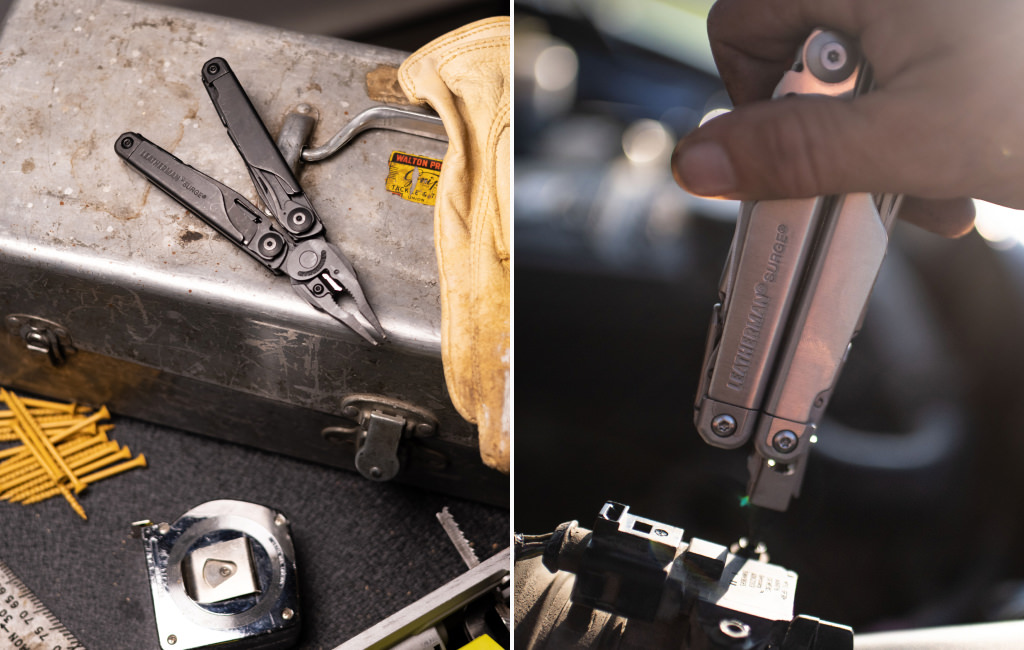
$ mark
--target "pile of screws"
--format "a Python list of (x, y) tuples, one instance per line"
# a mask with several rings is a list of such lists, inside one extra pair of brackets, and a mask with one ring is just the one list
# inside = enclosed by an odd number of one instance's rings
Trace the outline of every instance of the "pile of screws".
[[(146, 461), (142, 454), (131, 460), (131, 452), (106, 436), (114, 425), (99, 423), (111, 417), (105, 406), (94, 412), (79, 405), (20, 397), (0, 387), (0, 400), (8, 409), (0, 411), (0, 442), (21, 442), (0, 450), (0, 499), (27, 504), (36, 503), (61, 494), (83, 519), (87, 518), (84, 510), (73, 494), (79, 493), (88, 485), (135, 467), (145, 467)], [(128, 459), (125, 463), (109, 466), (117, 461)]]

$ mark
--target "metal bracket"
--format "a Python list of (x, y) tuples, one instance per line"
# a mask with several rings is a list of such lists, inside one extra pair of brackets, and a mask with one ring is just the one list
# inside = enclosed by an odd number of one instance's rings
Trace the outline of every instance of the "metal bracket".
[(322, 435), (329, 440), (354, 443), (356, 447), (355, 462), (356, 468), (364, 477), (376, 481), (387, 481), (393, 479), (401, 469), (402, 442), (410, 438), (422, 438), (434, 436), (437, 432), (437, 419), (429, 412), (417, 406), (378, 395), (357, 394), (346, 397), (342, 403), (342, 415), (358, 423), (353, 427), (329, 427), (322, 430)]
[(302, 103), (289, 110), (284, 119), (276, 144), (294, 175), (298, 176), (298, 168), (302, 159), (302, 152), (309, 138), (319, 119), (319, 111), (308, 104)]
[(53, 366), (59, 366), (66, 362), (68, 356), (77, 352), (66, 329), (57, 323), (30, 315), (20, 314), (13, 314), (4, 319), (8, 332), (23, 339), (28, 350), (40, 354), (45, 354)]

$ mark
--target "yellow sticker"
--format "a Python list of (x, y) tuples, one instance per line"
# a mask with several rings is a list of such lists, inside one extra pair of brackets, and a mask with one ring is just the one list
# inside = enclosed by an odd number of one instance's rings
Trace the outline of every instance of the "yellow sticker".
[(483, 635), (466, 645), (462, 646), (461, 650), (503, 650), (501, 645), (500, 645), (487, 635)]
[(438, 180), (442, 165), (442, 161), (397, 151), (391, 153), (386, 184), (387, 191), (413, 202), (429, 205), (435, 205)]

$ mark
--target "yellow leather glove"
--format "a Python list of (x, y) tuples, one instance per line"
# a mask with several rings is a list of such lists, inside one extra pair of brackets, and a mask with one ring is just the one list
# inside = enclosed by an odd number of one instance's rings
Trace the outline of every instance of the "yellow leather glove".
[(446, 381), (453, 403), (465, 419), (478, 425), (481, 456), (486, 464), (508, 474), (510, 467), (511, 380), (510, 375), (510, 18), (498, 17), (474, 22), (434, 40), (410, 56), (399, 68), (399, 83), (412, 102), (429, 104), (440, 116), (450, 139), (440, 175), (435, 210), (435, 244), (439, 267), (442, 316), (441, 344)]

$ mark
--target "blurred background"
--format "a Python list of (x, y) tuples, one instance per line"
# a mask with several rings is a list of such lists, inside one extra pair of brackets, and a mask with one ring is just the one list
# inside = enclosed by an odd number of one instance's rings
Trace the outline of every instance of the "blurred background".
[(672, 180), (667, 163), (676, 139), (696, 126), (705, 113), (729, 105), (713, 65), (704, 29), (708, 0), (520, 0), (515, 3), (515, 301), (516, 325), (515, 530), (540, 534), (574, 518), (589, 528), (604, 500), (630, 504), (633, 513), (685, 528), (691, 534), (725, 545), (756, 528), (775, 561), (801, 575), (795, 610), (869, 631), (1024, 616), (1024, 567), (1021, 562), (1024, 441), (1021, 328), (1024, 324), (1024, 218), (993, 206), (979, 205), (978, 229), (959, 241), (946, 240), (898, 223), (861, 335), (856, 341), (810, 461), (802, 495), (786, 514), (755, 513), (738, 505), (746, 484), (745, 453), (712, 449), (702, 442), (691, 421), (709, 321), (739, 204), (688, 197)]

